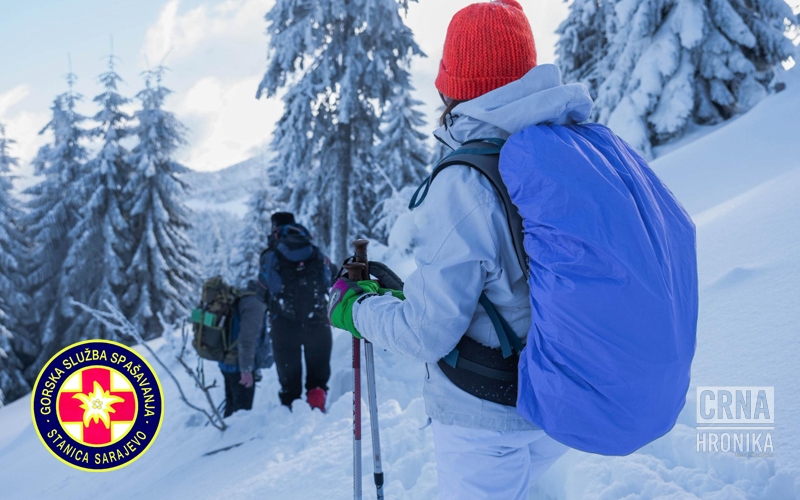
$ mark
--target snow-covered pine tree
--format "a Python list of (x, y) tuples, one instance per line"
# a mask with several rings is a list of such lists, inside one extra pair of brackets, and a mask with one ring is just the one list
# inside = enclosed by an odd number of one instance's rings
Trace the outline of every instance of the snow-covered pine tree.
[[(276, 209), (294, 211), (299, 220), (304, 221), (313, 229), (317, 229), (326, 223), (325, 214), (318, 214), (314, 188), (323, 176), (318, 170), (319, 160), (315, 157), (320, 148), (311, 140), (312, 121), (307, 118), (312, 114), (312, 101), (301, 86), (293, 86), (288, 88), (283, 98), (284, 106), (284, 113), (276, 125), (270, 144), (270, 149), (274, 153), (264, 174), (265, 182), (259, 191), (253, 195), (268, 203), (274, 203)], [(256, 219), (268, 220), (262, 210), (268, 210), (267, 206), (262, 206)], [(306, 147), (289, 147), (293, 144), (299, 144)], [(323, 240), (329, 240), (323, 236)]]
[[(220, 275), (226, 282), (234, 284), (235, 270), (235, 258), (238, 238), (242, 233), (244, 224), (241, 218), (232, 213), (222, 210), (202, 210), (192, 212), (190, 231), (186, 232), (200, 254), (200, 266), (202, 279)], [(254, 273), (249, 279), (255, 279)]]
[(256, 96), (274, 96), (280, 89), (289, 87), (284, 97), (285, 111), (273, 141), (276, 157), (271, 175), (277, 176), (282, 185), (278, 200), (311, 224), (324, 246), (330, 245), (331, 258), (341, 260), (349, 251), (349, 239), (358, 234), (369, 234), (373, 208), (377, 198), (373, 185), (378, 176), (371, 162), (380, 126), (380, 113), (394, 91), (394, 83), (405, 71), (404, 64), (412, 55), (421, 53), (409, 28), (405, 26), (399, 11), (407, 7), (408, 0), (279, 0), (266, 16), (270, 41), (268, 66)]
[(23, 376), (23, 364), (16, 352), (16, 346), (26, 339), (20, 334), (24, 323), (19, 319), (25, 310), (26, 298), (23, 289), (22, 267), (25, 257), (26, 247), (23, 235), (18, 226), (20, 214), (18, 204), (12, 193), (11, 169), (19, 164), (17, 158), (11, 156), (11, 148), (16, 141), (6, 137), (5, 126), (0, 122), (0, 408), (5, 403), (15, 400), (30, 391), (30, 386)]
[(134, 171), (123, 191), (131, 197), (127, 211), (130, 217), (132, 239), (134, 243), (132, 259), (126, 271), (126, 289), (121, 300), (127, 316), (143, 333), (144, 338), (152, 338), (161, 335), (162, 329), (157, 314), (161, 314), (168, 323), (187, 313), (198, 293), (199, 279), (198, 259), (193, 245), (184, 232), (189, 228), (188, 210), (184, 204), (186, 185), (179, 175), (188, 170), (173, 159), (176, 149), (184, 143), (185, 128), (172, 113), (163, 109), (165, 99), (172, 92), (161, 84), (165, 68), (160, 66), (145, 73), (146, 88), (137, 94), (142, 106), (134, 115), (138, 122), (133, 131), (139, 142), (133, 149), (129, 161)]
[(605, 60), (608, 51), (609, 41), (616, 32), (616, 18), (613, 7), (613, 2), (609, 0), (574, 0), (569, 8), (569, 15), (555, 31), (559, 36), (556, 46), (556, 56), (564, 80), (570, 82), (582, 82), (586, 84), (593, 98), (597, 98), (597, 90), (605, 75), (601, 62)]
[(378, 195), (378, 204), (375, 209), (375, 221), (373, 225), (373, 231), (380, 241), (386, 244), (389, 232), (397, 218), (408, 210), (408, 202), (414, 190), (428, 173), (426, 168), (431, 155), (426, 134), (419, 130), (426, 123), (422, 112), (417, 109), (423, 104), (411, 96), (414, 89), (406, 75), (398, 75), (403, 78), (397, 85), (397, 89), (382, 117), (382, 126), (375, 167), (379, 174)]
[[(90, 134), (102, 138), (102, 146), (95, 156), (89, 160), (76, 182), (83, 199), (88, 201), (81, 208), (81, 219), (71, 232), (70, 238), (75, 242), (70, 248), (65, 262), (68, 288), (73, 299), (96, 309), (103, 309), (106, 301), (119, 309), (119, 298), (126, 282), (125, 277), (126, 264), (130, 259), (131, 233), (127, 217), (123, 208), (129, 204), (123, 189), (131, 175), (131, 167), (128, 161), (128, 151), (119, 143), (130, 134), (129, 122), (131, 117), (120, 109), (130, 101), (118, 93), (118, 85), (122, 80), (114, 68), (114, 55), (108, 57), (108, 69), (98, 77), (105, 90), (92, 100), (101, 108), (93, 118), (99, 124)], [(75, 309), (76, 315), (65, 333), (65, 339), (69, 344), (82, 340), (99, 338), (119, 341), (126, 340), (118, 338), (93, 316), (80, 309)]]
[(249, 209), (245, 217), (244, 226), (237, 238), (237, 244), (231, 260), (230, 266), (234, 281), (237, 286), (243, 287), (251, 280), (256, 279), (259, 268), (259, 258), (262, 251), (266, 249), (268, 236), (271, 226), (271, 214), (277, 210), (272, 201), (274, 195), (267, 179), (261, 179), (261, 187), (251, 197), (248, 202)]
[[(597, 96), (594, 119), (605, 124), (646, 155), (651, 155), (651, 147), (682, 134), (691, 123), (715, 123), (749, 109), (765, 95), (776, 65), (793, 54), (793, 46), (785, 34), (797, 25), (797, 18), (784, 0), (577, 0), (571, 16), (560, 28), (559, 63), (568, 81), (580, 80), (595, 88), (591, 92)], [(604, 19), (612, 6), (614, 11), (614, 22)]]
[(77, 102), (83, 98), (72, 90), (77, 77), (71, 71), (67, 76), (69, 90), (55, 98), (52, 108), (52, 118), (39, 134), (52, 133), (52, 141), (41, 148), (34, 160), (36, 172), (44, 175), (44, 179), (39, 183), (27, 189), (26, 194), (30, 196), (23, 221), (32, 247), (26, 267), (28, 291), (33, 303), (27, 319), (31, 322), (29, 329), (40, 347), (35, 360), (26, 369), (26, 378), (32, 379), (51, 356), (65, 345), (64, 335), (75, 313), (71, 303), (71, 297), (64, 263), (74, 242), (73, 230), (80, 220), (80, 211), (85, 202), (79, 183), (87, 153), (82, 143), (89, 133), (79, 126), (86, 118), (76, 111)]
[(207, 261), (207, 265), (204, 267), (202, 276), (206, 277), (218, 275), (230, 283), (231, 276), (230, 263), (230, 247), (227, 243), (223, 234), (223, 228), (217, 224), (213, 224), (210, 235), (213, 240), (210, 251), (210, 255)]

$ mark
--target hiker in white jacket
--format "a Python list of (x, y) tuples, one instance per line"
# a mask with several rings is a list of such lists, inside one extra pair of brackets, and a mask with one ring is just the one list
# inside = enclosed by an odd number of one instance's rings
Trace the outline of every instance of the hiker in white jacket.
[[(500, 346), (494, 325), (479, 302), (482, 292), (524, 343), (531, 321), (528, 284), (516, 254), (503, 203), (488, 178), (467, 165), (454, 165), (442, 171), (431, 184), (424, 200), (415, 211), (416, 238), (415, 259), (417, 268), (405, 282), (402, 301), (397, 294), (378, 295), (372, 287), (341, 280), (333, 288), (330, 313), (334, 325), (365, 337), (377, 347), (425, 361), (427, 370), (424, 393), (427, 414), (432, 420), (441, 499), (527, 499), (529, 485), (568, 449), (516, 413), (515, 407), (486, 400), (459, 388), (445, 375), (437, 363), (454, 349), (465, 336), (495, 350)], [(583, 85), (562, 85), (559, 70), (553, 65), (537, 66), (531, 29), (519, 4), (512, 0), (475, 4), (459, 12), (450, 24), (437, 86), (447, 107), (435, 136), (454, 150), (475, 139), (503, 139), (530, 126), (546, 123), (563, 124), (587, 120), (593, 103)], [(463, 64), (459, 58), (473, 58), (472, 66)]]

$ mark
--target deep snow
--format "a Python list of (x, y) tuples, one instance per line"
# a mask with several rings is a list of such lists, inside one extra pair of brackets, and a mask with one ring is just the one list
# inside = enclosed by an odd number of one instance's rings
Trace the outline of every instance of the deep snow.
[[(532, 493), (532, 498), (611, 500), (689, 499), (720, 500), (783, 500), (800, 498), (800, 390), (794, 385), (800, 376), (797, 359), (800, 349), (800, 210), (800, 161), (797, 138), (800, 132), (800, 71), (795, 70), (786, 92), (767, 98), (750, 113), (654, 161), (653, 166), (693, 216), (697, 224), (701, 295), (698, 350), (693, 369), (693, 388), (679, 424), (663, 438), (628, 457), (608, 458), (571, 451), (546, 474)], [(56, 460), (41, 444), (31, 424), (29, 396), (0, 409), (0, 485), (2, 499), (86, 499), (95, 497), (168, 499), (346, 499), (351, 497), (350, 344), (348, 336), (339, 330), (335, 334), (329, 413), (324, 415), (299, 402), (292, 413), (278, 405), (275, 371), (268, 371), (258, 389), (254, 411), (233, 415), (230, 430), (220, 434), (178, 401), (174, 386), (158, 367), (166, 403), (162, 431), (146, 455), (128, 467), (103, 474), (74, 470)], [(392, 499), (431, 499), (437, 496), (436, 474), (430, 430), (426, 427), (421, 392), (424, 367), (417, 362), (377, 351), (378, 391), (387, 495)], [(738, 458), (728, 454), (695, 452), (694, 385), (775, 385), (776, 403), (775, 458)], [(373, 257), (383, 256), (404, 275), (413, 267), (407, 254), (373, 248)], [(408, 216), (397, 224), (390, 243), (394, 249), (405, 248), (413, 233)], [(367, 499), (372, 493), (369, 432), (364, 433), (364, 486)], [(179, 337), (175, 334), (151, 343), (165, 359), (173, 353)], [(173, 362), (173, 368), (187, 389), (191, 385)], [(205, 364), (209, 377), (217, 372), (213, 364)], [(234, 445), (238, 446), (209, 455), (204, 455)]]

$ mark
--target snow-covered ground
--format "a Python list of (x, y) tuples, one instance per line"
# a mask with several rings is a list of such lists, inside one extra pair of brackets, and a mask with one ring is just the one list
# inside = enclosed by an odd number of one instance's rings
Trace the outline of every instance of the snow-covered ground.
[[(698, 349), (693, 371), (693, 388), (679, 424), (663, 438), (628, 457), (612, 458), (570, 452), (541, 480), (531, 497), (559, 500), (672, 500), (701, 498), (705, 500), (800, 500), (800, 389), (795, 385), (800, 378), (800, 196), (800, 72), (795, 71), (786, 92), (770, 97), (745, 116), (657, 159), (653, 166), (688, 209), (697, 223), (701, 295)], [(0, 482), (3, 500), (116, 498), (181, 499), (345, 499), (351, 497), (350, 344), (348, 336), (339, 330), (335, 334), (329, 413), (324, 415), (298, 402), (293, 413), (278, 405), (276, 374), (269, 370), (257, 391), (254, 410), (230, 417), (230, 429), (220, 434), (180, 402), (172, 382), (157, 368), (165, 392), (165, 416), (161, 433), (143, 458), (125, 468), (103, 474), (75, 470), (57, 461), (41, 444), (31, 424), (29, 396), (0, 409)], [(430, 429), (426, 428), (421, 392), (423, 365), (380, 351), (376, 360), (387, 496), (393, 499), (429, 500), (437, 496), (436, 473)], [(695, 452), (694, 385), (775, 385), (775, 458), (737, 458), (731, 454)], [(177, 334), (151, 344), (165, 359), (173, 355)], [(409, 270), (408, 258), (389, 251), (389, 261), (403, 273)], [(364, 477), (365, 495), (371, 496), (371, 464), (365, 459)], [(369, 457), (369, 432), (364, 432), (365, 457)], [(189, 380), (174, 367), (185, 387), (191, 388)], [(209, 376), (217, 372), (213, 364), (205, 365)], [(404, 234), (395, 234), (393, 244), (405, 240)]]

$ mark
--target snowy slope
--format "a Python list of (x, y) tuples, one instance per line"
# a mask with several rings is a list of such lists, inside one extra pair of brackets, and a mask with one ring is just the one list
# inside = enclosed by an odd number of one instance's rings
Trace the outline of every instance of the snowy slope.
[[(800, 500), (800, 391), (794, 384), (800, 377), (800, 250), (800, 153), (800, 72), (796, 72), (788, 90), (761, 103), (751, 113), (657, 160), (653, 165), (697, 221), (701, 300), (698, 349), (693, 371), (694, 385), (775, 385), (776, 402), (775, 460), (695, 452), (694, 401), (690, 399), (679, 423), (671, 433), (629, 457), (607, 458), (570, 451), (542, 480), (532, 498), (611, 500), (687, 499), (722, 500)], [(351, 448), (349, 342), (346, 333), (335, 333), (329, 414), (323, 415), (297, 403), (293, 414), (276, 404), (277, 380), (270, 370), (258, 389), (254, 411), (230, 418), (231, 428), (223, 434), (206, 425), (177, 400), (175, 388), (158, 368), (167, 401), (162, 432), (144, 458), (125, 468), (104, 474), (76, 471), (60, 463), (44, 449), (30, 423), (30, 400), (26, 397), (0, 410), (0, 482), (3, 499), (81, 499), (98, 497), (168, 499), (345, 499), (351, 497)], [(421, 393), (424, 368), (420, 364), (379, 351), (377, 361), (382, 441), (389, 499), (436, 499), (436, 474), (430, 430), (426, 428)], [(178, 336), (153, 342), (162, 356), (169, 357)], [(371, 464), (364, 462), (365, 495), (371, 496)], [(406, 257), (388, 258), (391, 263), (407, 273), (410, 265)], [(402, 223), (391, 241), (396, 244), (409, 238)], [(369, 433), (365, 433), (365, 458), (370, 448)], [(216, 370), (207, 363), (209, 377)], [(208, 456), (203, 454), (235, 446)]]

